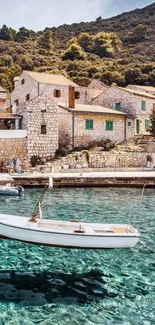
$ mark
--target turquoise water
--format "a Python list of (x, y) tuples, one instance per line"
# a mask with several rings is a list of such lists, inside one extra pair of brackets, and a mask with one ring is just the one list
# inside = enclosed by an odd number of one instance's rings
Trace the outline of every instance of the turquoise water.
[[(133, 226), (139, 228), (141, 223), (141, 240), (134, 249), (106, 250), (75, 250), (35, 246), (14, 241), (0, 240), (0, 325), (31, 325), (35, 324), (44, 325), (114, 325), (143, 325), (155, 324), (155, 193), (155, 189), (146, 189), (141, 206), (138, 206), (141, 190), (137, 189), (54, 189), (45, 193), (43, 210), (47, 217), (64, 220), (75, 219), (92, 222), (124, 222), (129, 223), (131, 218)], [(21, 215), (30, 215), (40, 193), (40, 189), (26, 189), (23, 198), (8, 198), (0, 197), (0, 212)]]

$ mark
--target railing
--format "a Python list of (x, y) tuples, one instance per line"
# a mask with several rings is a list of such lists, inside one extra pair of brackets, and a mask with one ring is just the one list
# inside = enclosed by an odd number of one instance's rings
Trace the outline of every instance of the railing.
[(0, 139), (5, 138), (25, 138), (27, 135), (27, 130), (0, 130)]

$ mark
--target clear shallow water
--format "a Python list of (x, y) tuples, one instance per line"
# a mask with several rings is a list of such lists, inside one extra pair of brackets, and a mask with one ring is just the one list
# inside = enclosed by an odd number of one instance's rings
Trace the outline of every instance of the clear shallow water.
[[(12, 241), (0, 240), (0, 325), (30, 325), (34, 324), (45, 325), (92, 325), (96, 324), (119, 325), (143, 325), (155, 324), (155, 193), (155, 189), (145, 189), (142, 205), (138, 207), (141, 191), (140, 189), (101, 189), (55, 189), (45, 194), (43, 210), (46, 217), (65, 220), (74, 219), (92, 222), (124, 222), (129, 223), (132, 216), (132, 223), (135, 227), (139, 227), (142, 215), (141, 232), (142, 236), (140, 241), (134, 249), (114, 250), (76, 250), (52, 248), (31, 245)], [(40, 189), (26, 189), (23, 198), (8, 198), (0, 197), (0, 212), (21, 215), (30, 215), (40, 193)]]

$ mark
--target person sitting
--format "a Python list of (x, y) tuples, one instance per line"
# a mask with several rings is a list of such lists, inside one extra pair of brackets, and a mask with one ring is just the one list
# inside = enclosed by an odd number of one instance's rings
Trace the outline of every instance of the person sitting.
[(14, 172), (14, 162), (11, 160), (10, 160), (6, 163), (6, 167), (9, 174), (13, 174)]

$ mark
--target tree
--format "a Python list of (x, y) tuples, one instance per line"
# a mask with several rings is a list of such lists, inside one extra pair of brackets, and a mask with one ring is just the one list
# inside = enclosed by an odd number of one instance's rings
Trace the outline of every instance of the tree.
[(103, 83), (109, 85), (115, 84), (115, 83), (121, 86), (125, 85), (124, 84), (124, 78), (122, 74), (120, 72), (116, 71), (105, 71), (102, 75), (102, 77), (100, 78)]
[(30, 37), (31, 32), (27, 29), (25, 27), (21, 27), (17, 33), (15, 37), (15, 41), (19, 42), (23, 42), (28, 38)]
[(154, 138), (155, 136), (155, 103), (153, 106), (152, 112), (150, 116), (150, 130), (149, 128), (150, 133)]
[(93, 47), (92, 52), (97, 55), (101, 57), (112, 57), (116, 51), (120, 51), (122, 44), (122, 43), (117, 34), (115, 33), (110, 33), (102, 32), (95, 35), (93, 41)]
[(14, 29), (10, 28), (9, 28), (5, 25), (4, 24), (0, 30), (0, 39), (2, 40), (11, 41), (9, 40), (14, 40), (14, 39), (16, 32)]
[(126, 84), (133, 84), (137, 83), (137, 85), (142, 78), (142, 73), (140, 69), (138, 68), (129, 68), (129, 69), (125, 71), (125, 78)]
[(38, 42), (39, 47), (44, 49), (48, 51), (50, 51), (52, 47), (52, 31), (47, 29), (42, 33), (42, 34), (39, 39)]
[(124, 39), (124, 43), (129, 44), (136, 44), (136, 43), (144, 41), (146, 38), (147, 26), (146, 26), (142, 24), (138, 24), (133, 31), (128, 33), (127, 35)]
[(78, 38), (79, 45), (80, 45), (85, 52), (90, 52), (91, 50), (93, 37), (88, 33), (81, 33)]
[(69, 47), (64, 53), (62, 57), (63, 60), (84, 60), (85, 58), (85, 54), (82, 50), (80, 46), (77, 44), (73, 44), (69, 46)]

